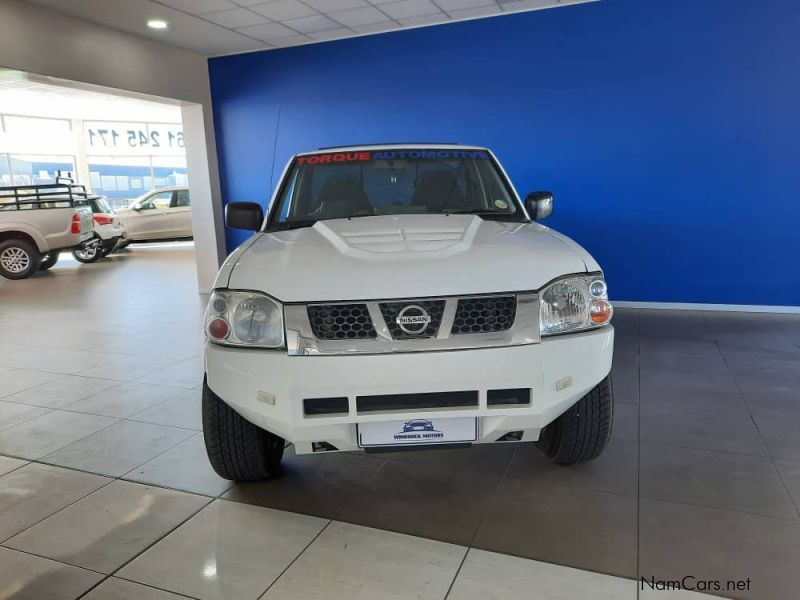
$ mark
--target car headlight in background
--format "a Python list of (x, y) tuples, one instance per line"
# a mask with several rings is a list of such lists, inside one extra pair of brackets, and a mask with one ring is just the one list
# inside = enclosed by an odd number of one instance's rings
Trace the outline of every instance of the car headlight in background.
[(280, 348), (285, 347), (282, 308), (280, 304), (264, 294), (246, 291), (217, 290), (212, 293), (205, 316), (205, 332), (209, 341), (223, 345), (268, 348)]
[(613, 314), (613, 309), (608, 300), (606, 283), (601, 275), (585, 275), (560, 279), (548, 285), (540, 292), (540, 334), (543, 336), (582, 331), (605, 325), (609, 322)]

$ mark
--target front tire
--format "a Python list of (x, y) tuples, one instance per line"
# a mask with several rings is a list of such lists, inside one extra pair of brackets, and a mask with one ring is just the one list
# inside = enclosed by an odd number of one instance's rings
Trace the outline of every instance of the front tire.
[(217, 474), (226, 479), (236, 481), (251, 481), (277, 476), (282, 472), (280, 465), (284, 450), (285, 440), (256, 426), (245, 419), (231, 408), (210, 389), (204, 379), (202, 396), (203, 430), (207, 454), (212, 467)]
[(609, 441), (612, 429), (614, 400), (610, 377), (606, 377), (595, 387), (557, 419), (544, 428), (536, 444), (540, 451), (550, 460), (561, 465), (570, 465), (596, 458), (602, 453)]
[(59, 257), (59, 253), (57, 250), (42, 254), (39, 269), (41, 271), (47, 270), (54, 266), (58, 261)]
[(8, 279), (17, 280), (28, 278), (35, 274), (39, 269), (41, 256), (37, 248), (26, 240), (13, 238), (0, 242), (0, 275)]

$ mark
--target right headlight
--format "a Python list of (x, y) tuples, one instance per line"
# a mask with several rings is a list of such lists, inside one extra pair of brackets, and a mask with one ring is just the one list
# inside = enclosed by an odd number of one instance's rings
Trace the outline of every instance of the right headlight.
[(609, 322), (613, 314), (613, 309), (608, 300), (606, 283), (601, 275), (587, 275), (562, 278), (548, 285), (540, 293), (540, 335), (545, 336), (582, 331), (602, 326)]
[(257, 292), (229, 290), (220, 289), (213, 292), (208, 304), (205, 320), (205, 329), (207, 340), (217, 344), (235, 346), (269, 348), (281, 348), (285, 346), (282, 308), (280, 304), (268, 296)]

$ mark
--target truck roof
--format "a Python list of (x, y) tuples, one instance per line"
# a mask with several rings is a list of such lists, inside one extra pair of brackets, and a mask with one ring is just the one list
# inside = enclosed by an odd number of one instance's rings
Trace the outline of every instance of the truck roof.
[(488, 150), (486, 147), (448, 143), (421, 143), (408, 142), (404, 143), (371, 144), (357, 145), (346, 145), (340, 146), (319, 148), (318, 150), (297, 153), (296, 156), (301, 156), (317, 154), (321, 152), (328, 152), (345, 151), (350, 152), (362, 150), (367, 151), (387, 150), (403, 148), (426, 149), (446, 149), (473, 150)]

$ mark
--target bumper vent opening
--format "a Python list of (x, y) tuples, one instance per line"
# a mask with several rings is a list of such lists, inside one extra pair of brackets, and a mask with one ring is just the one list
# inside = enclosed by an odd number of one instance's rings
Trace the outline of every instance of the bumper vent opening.
[(327, 442), (322, 441), (320, 442), (312, 442), (312, 450), (314, 453), (321, 452), (338, 451), (338, 448), (331, 444)]
[(478, 391), (453, 391), (447, 392), (359, 396), (356, 399), (357, 409), (359, 413), (379, 411), (430, 409), (461, 407), (478, 407)]
[(304, 414), (308, 416), (329, 415), (343, 414), (345, 415), (349, 413), (349, 405), (347, 397), (331, 397), (329, 398), (312, 398), (303, 400)]
[(531, 402), (531, 392), (530, 388), (516, 388), (512, 389), (508, 389), (488, 390), (487, 395), (487, 406), (529, 406)]
[(502, 436), (495, 441), (499, 442), (512, 442), (521, 441), (523, 435), (523, 431), (512, 431), (514, 432), (509, 432)]

